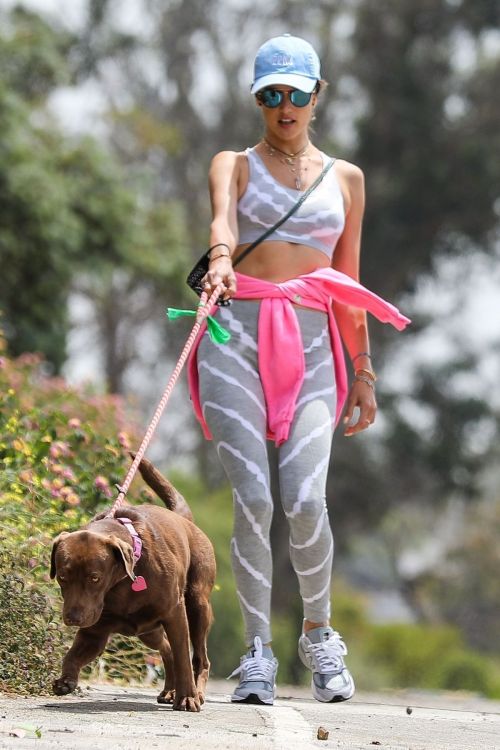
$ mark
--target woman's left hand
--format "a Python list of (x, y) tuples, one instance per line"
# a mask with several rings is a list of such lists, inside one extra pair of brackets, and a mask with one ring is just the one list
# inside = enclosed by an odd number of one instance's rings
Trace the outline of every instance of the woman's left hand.
[[(377, 406), (374, 389), (362, 380), (354, 380), (348, 396), (346, 410), (343, 421), (347, 426), (344, 432), (344, 436), (351, 436), (366, 429), (374, 422), (377, 410)], [(359, 415), (357, 421), (351, 424), (353, 418), (355, 406), (359, 408)]]

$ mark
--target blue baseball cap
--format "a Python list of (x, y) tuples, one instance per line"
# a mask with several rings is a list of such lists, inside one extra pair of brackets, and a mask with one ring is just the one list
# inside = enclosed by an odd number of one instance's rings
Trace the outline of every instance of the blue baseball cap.
[(251, 87), (251, 93), (254, 94), (266, 87), (278, 84), (287, 85), (310, 94), (314, 89), (317, 81), (321, 79), (320, 62), (318, 55), (310, 43), (301, 38), (286, 34), (267, 40), (258, 50), (254, 65), (254, 80)]

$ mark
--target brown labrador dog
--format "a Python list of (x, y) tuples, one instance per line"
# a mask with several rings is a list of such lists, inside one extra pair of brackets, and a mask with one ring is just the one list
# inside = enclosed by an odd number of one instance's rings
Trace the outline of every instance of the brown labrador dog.
[[(154, 505), (122, 506), (114, 516), (130, 520), (142, 543), (142, 551), (138, 560), (137, 540), (132, 537), (128, 524), (100, 514), (80, 531), (61, 533), (53, 543), (50, 575), (57, 578), (63, 597), (63, 619), (65, 624), (79, 628), (71, 647), (63, 660), (61, 676), (53, 682), (53, 692), (62, 696), (76, 689), (80, 669), (102, 653), (111, 634), (136, 635), (149, 647), (160, 651), (165, 671), (165, 686), (157, 698), (159, 703), (172, 703), (176, 710), (199, 711), (203, 701), (210, 667), (207, 652), (207, 636), (213, 619), (209, 598), (214, 584), (216, 568), (213, 547), (204, 533), (192, 522), (190, 510), (182, 497), (148, 460), (143, 459), (139, 468), (143, 477), (165, 503), (166, 509)], [(192, 645), (192, 663), (190, 656), (190, 640)]]

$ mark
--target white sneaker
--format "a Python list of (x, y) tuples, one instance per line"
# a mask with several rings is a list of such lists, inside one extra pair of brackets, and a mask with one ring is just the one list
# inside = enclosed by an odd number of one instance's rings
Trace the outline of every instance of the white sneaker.
[(345, 665), (343, 657), (347, 654), (347, 647), (339, 634), (330, 627), (317, 627), (300, 636), (298, 647), (298, 653), (302, 663), (312, 671), (312, 692), (315, 699), (322, 702), (335, 702), (348, 700), (354, 695), (355, 689), (353, 678)]
[(279, 661), (272, 655), (272, 650), (268, 647), (263, 647), (261, 638), (256, 635), (253, 647), (241, 658), (239, 667), (235, 669), (227, 679), (240, 674), (240, 681), (231, 697), (231, 702), (239, 702), (272, 705), (274, 700), (276, 675)]

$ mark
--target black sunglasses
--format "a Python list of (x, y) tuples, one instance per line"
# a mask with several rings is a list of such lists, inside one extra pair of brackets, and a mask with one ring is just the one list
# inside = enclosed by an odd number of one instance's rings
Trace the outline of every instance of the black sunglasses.
[(258, 92), (256, 96), (263, 105), (268, 108), (277, 108), (282, 102), (285, 95), (287, 95), (292, 105), (301, 108), (307, 106), (309, 103), (313, 92), (308, 93), (295, 89), (288, 91), (282, 91), (271, 88), (267, 88)]

